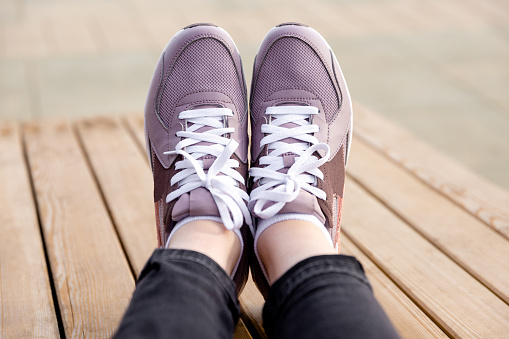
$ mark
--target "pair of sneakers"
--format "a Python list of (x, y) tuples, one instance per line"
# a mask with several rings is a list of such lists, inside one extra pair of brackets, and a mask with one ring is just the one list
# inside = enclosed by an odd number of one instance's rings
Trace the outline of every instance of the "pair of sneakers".
[[(351, 140), (352, 126), (351, 100), (339, 65), (331, 49), (323, 37), (310, 27), (295, 23), (285, 23), (271, 29), (260, 46), (254, 64), (249, 106), (251, 138), (248, 133), (248, 111), (247, 92), (240, 56), (232, 39), (225, 30), (211, 24), (196, 24), (185, 27), (174, 36), (165, 48), (156, 67), (147, 98), (145, 113), (145, 124), (147, 151), (154, 178), (154, 197), (159, 247), (166, 247), (174, 232), (188, 222), (201, 219), (215, 220), (236, 233), (241, 242), (242, 253), (232, 273), (238, 294), (243, 289), (249, 269), (249, 253), (255, 253), (251, 266), (253, 277), (263, 295), (267, 294), (269, 286), (265, 270), (256, 252), (256, 242), (262, 232), (276, 222), (287, 220), (306, 220), (316, 224), (339, 251), (339, 236), (346, 161)], [(248, 167), (248, 147), (251, 142), (250, 163)]]

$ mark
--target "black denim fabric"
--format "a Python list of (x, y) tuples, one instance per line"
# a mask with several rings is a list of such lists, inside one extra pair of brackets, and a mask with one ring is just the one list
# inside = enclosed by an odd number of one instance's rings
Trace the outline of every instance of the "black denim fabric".
[(342, 255), (323, 255), (305, 259), (294, 266), (272, 285), (263, 312), (264, 328), (269, 338), (310, 338), (314, 339), (329, 338), (400, 338), (392, 324), (374, 297), (369, 283), (364, 273), (362, 266), (354, 257)]
[[(130, 304), (114, 338), (231, 338), (240, 313), (234, 285), (226, 272), (209, 257), (194, 251), (157, 249), (153, 254), (140, 275)], [(340, 255), (329, 255), (309, 258), (295, 265), (272, 286), (263, 311), (264, 326), (269, 338), (354, 338), (400, 338), (374, 297), (361, 265), (354, 257)]]
[(233, 282), (224, 270), (212, 259), (200, 253), (188, 250), (168, 249), (156, 249), (143, 269), (138, 279), (131, 301), (114, 338), (231, 338), (240, 314), (240, 309)]

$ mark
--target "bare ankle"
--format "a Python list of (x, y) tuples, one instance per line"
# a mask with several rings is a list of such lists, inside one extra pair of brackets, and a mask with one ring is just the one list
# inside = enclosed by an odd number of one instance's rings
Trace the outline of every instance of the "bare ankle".
[(213, 259), (230, 275), (241, 254), (241, 245), (238, 236), (232, 231), (226, 229), (221, 223), (209, 220), (197, 220), (184, 225), (175, 232), (169, 242), (168, 248), (177, 249), (184, 249), (191, 250), (202, 253)]
[(257, 247), (258, 254), (266, 269), (271, 284), (283, 275), (286, 271), (299, 262), (307, 258), (318, 255), (337, 254), (337, 252), (321, 230), (313, 223), (301, 220), (289, 220), (280, 222), (274, 224), (264, 231), (258, 238)]

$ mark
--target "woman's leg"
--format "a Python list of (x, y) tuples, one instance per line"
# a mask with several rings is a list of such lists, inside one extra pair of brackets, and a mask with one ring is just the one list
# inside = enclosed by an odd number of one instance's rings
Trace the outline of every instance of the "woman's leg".
[(252, 223), (246, 204), (248, 199), (246, 188), (248, 146), (246, 92), (240, 56), (233, 41), (226, 31), (212, 24), (193, 24), (179, 31), (170, 41), (163, 52), (156, 67), (150, 86), (145, 109), (145, 128), (148, 152), (154, 180), (154, 197), (159, 246), (170, 248), (155, 251), (140, 276), (132, 300), (120, 325), (117, 337), (231, 338), (239, 315), (239, 309), (236, 294), (240, 292), (247, 277), (248, 269), (246, 244), (250, 239), (247, 235), (247, 225)]
[(374, 297), (371, 288), (360, 263), (353, 257), (334, 254), (335, 250), (315, 225), (304, 221), (296, 220), (278, 223), (273, 225), (260, 235), (258, 242), (258, 253), (268, 273), (271, 286), (263, 313), (264, 325), (269, 338), (389, 338), (399, 337), (386, 315)]
[(132, 299), (114, 338), (161, 338), (170, 336), (174, 338), (231, 338), (239, 317), (239, 307), (234, 285), (230, 276), (240, 253), (240, 243), (238, 237), (231, 231), (227, 231), (222, 224), (206, 220), (200, 220), (186, 225), (177, 231), (170, 242), (169, 249), (159, 249), (154, 252), (140, 275)]
[(269, 337), (286, 338), (394, 338), (398, 335), (374, 298), (361, 266), (354, 258), (336, 255), (338, 247), (346, 165), (352, 136), (352, 111), (349, 93), (338, 63), (329, 45), (317, 31), (305, 25), (294, 23), (284, 23), (270, 30), (260, 46), (254, 67), (251, 94), (252, 161), (250, 171), (252, 186), (249, 205), (257, 223), (254, 243), (257, 260), (253, 262), (253, 276), (267, 303), (264, 309), (264, 321)]

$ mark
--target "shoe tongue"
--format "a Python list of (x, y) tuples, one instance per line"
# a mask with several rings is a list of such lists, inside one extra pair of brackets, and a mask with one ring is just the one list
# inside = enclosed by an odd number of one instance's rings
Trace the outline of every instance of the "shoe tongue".
[(220, 215), (215, 202), (210, 192), (205, 187), (199, 187), (188, 193), (181, 195), (175, 204), (172, 211), (172, 221), (179, 221), (189, 216), (220, 216)]

